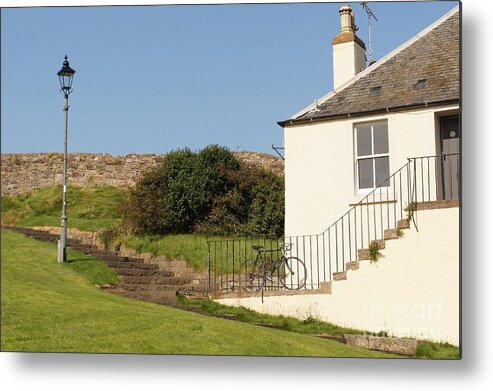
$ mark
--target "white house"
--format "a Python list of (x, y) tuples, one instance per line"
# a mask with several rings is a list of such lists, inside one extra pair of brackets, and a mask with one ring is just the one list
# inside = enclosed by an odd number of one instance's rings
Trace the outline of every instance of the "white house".
[[(356, 35), (352, 18), (346, 18), (352, 12), (349, 6), (341, 8), (341, 32), (333, 41), (335, 90), (280, 124), (285, 128), (286, 220), (286, 234), (290, 236), (320, 233), (368, 193), (404, 165), (408, 158), (458, 153), (460, 132), (459, 121), (459, 9), (454, 9), (391, 53), (364, 70), (364, 44)], [(456, 183), (448, 183), (452, 175), (442, 175), (444, 190), (457, 189)], [(454, 158), (454, 162), (446, 161), (446, 171), (458, 160)], [(381, 190), (387, 191), (386, 183)], [(456, 178), (458, 173), (453, 173), (452, 178)]]
[(265, 297), (263, 303), (256, 298), (223, 299), (224, 303), (248, 306), (260, 311), (304, 317), (308, 315), (342, 325), (373, 331), (383, 330), (395, 335), (459, 343), (460, 204), (460, 11), (458, 6), (385, 57), (366, 67), (365, 44), (357, 35), (353, 11), (349, 5), (340, 8), (341, 28), (333, 43), (334, 90), (280, 124), (285, 129), (286, 241), (292, 244), (291, 254), (303, 260), (307, 267), (306, 289), (313, 289), (314, 294)]

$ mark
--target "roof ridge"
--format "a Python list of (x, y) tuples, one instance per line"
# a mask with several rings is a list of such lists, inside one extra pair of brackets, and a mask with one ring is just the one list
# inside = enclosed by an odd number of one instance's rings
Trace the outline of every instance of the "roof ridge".
[(425, 36), (437, 27), (454, 15), (459, 11), (459, 4), (451, 10), (419, 32), (392, 51), (373, 64), (368, 67), (356, 75), (344, 84), (316, 100), (311, 104), (287, 119), (293, 120), (316, 108), (316, 106), (322, 104), (356, 82), (384, 64), (388, 61), (420, 39)]

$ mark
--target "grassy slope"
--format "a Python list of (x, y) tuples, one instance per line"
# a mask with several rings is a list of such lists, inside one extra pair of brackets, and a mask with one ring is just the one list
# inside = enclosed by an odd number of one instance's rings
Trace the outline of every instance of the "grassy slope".
[[(121, 217), (119, 207), (124, 196), (124, 190), (111, 187), (99, 187), (85, 188), (69, 186), (67, 196), (67, 210), (69, 227), (91, 231), (101, 228), (106, 228), (118, 223)], [(62, 207), (62, 186), (55, 186), (37, 190), (27, 195), (16, 197), (2, 196), (2, 223), (8, 225), (35, 226), (59, 226)]]
[[(94, 231), (98, 229), (116, 226), (121, 220), (121, 213), (120, 206), (125, 195), (125, 190), (112, 187), (95, 187), (85, 188), (69, 186), (67, 197), (68, 228), (76, 228), (83, 231)], [(2, 196), (2, 224), (30, 227), (35, 226), (48, 226), (59, 227), (61, 222), (60, 218), (62, 209), (62, 186), (55, 186), (36, 190), (23, 196)], [(149, 252), (155, 255), (163, 255), (170, 259), (183, 259), (198, 269), (204, 269), (207, 264), (207, 241), (213, 239), (218, 240), (223, 238), (208, 238), (204, 236), (188, 234), (177, 235), (155, 236), (150, 235), (140, 236), (118, 236), (117, 241), (140, 252)]]
[[(326, 334), (336, 336), (342, 336), (345, 334), (357, 334), (374, 335), (365, 331), (338, 326), (333, 324), (317, 320), (310, 317), (304, 320), (299, 320), (295, 318), (282, 316), (275, 316), (261, 313), (242, 307), (235, 307), (223, 305), (208, 299), (194, 300), (190, 300), (180, 295), (179, 299), (182, 304), (200, 308), (204, 313), (217, 316), (233, 316), (238, 321), (247, 323), (268, 325), (285, 330), (302, 334)], [(450, 344), (425, 341), (418, 341), (418, 346), (416, 354), (416, 358), (447, 359), (460, 359), (460, 354), (459, 348)], [(375, 335), (385, 336), (387, 334), (382, 332)]]
[[(56, 247), (51, 244), (40, 243), (16, 233), (2, 230), (2, 350), (23, 351), (129, 352), (136, 353), (251, 355), (270, 355), (391, 357), (385, 354), (351, 347), (331, 341), (322, 340), (312, 337), (199, 315), (170, 308), (114, 296), (95, 288), (92, 281), (72, 270), (70, 265), (60, 265), (56, 263)], [(74, 252), (69, 257), (81, 258), (81, 254)]]
[[(94, 231), (98, 229), (114, 227), (121, 221), (121, 213), (120, 207), (125, 195), (125, 190), (112, 187), (95, 187), (85, 188), (69, 186), (67, 200), (68, 227), (86, 231)], [(2, 196), (2, 224), (28, 227), (39, 226), (48, 226), (59, 227), (61, 222), (60, 218), (62, 209), (62, 189), (60, 185), (36, 190), (23, 196)], [(178, 234), (161, 236), (153, 235), (133, 236), (121, 235), (113, 239), (116, 243), (123, 243), (126, 247), (134, 249), (139, 252), (147, 252), (157, 255), (163, 255), (170, 259), (180, 259), (186, 261), (197, 269), (202, 270), (207, 267), (207, 240), (220, 240), (226, 238), (218, 237), (209, 237), (193, 234)], [(232, 270), (232, 257), (224, 254), (221, 265), (224, 270)]]

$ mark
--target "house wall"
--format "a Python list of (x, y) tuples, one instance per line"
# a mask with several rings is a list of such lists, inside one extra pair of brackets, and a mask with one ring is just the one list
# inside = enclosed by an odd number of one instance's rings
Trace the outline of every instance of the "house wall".
[(391, 335), (399, 337), (408, 337), (459, 344), (459, 208), (418, 211), (419, 233), (413, 228), (406, 230), (404, 237), (396, 240), (387, 240), (385, 249), (381, 250), (382, 258), (375, 264), (371, 264), (367, 261), (360, 261), (358, 270), (347, 270), (347, 280), (332, 282), (332, 294), (313, 294), (289, 296), (265, 296), (263, 300), (259, 297), (217, 299), (225, 305), (242, 306), (264, 313), (289, 316), (304, 319), (310, 316), (342, 326), (351, 327), (372, 332), (386, 331)]
[(390, 162), (390, 175), (407, 162), (407, 158), (437, 154), (437, 115), (459, 109), (457, 105), (443, 107), (356, 118), (285, 127), (286, 236), (318, 234), (349, 210), (351, 204), (359, 202), (365, 195), (357, 194), (355, 182), (354, 123), (386, 119), (388, 123)]

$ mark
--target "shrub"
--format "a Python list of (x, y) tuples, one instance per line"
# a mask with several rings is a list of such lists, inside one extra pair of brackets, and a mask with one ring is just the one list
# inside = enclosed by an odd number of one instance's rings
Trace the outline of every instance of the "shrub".
[(162, 166), (147, 173), (130, 192), (127, 200), (124, 205), (124, 222), (131, 233), (138, 234), (199, 233), (206, 235), (260, 235), (276, 238), (282, 236), (284, 221), (284, 185), (282, 179), (265, 171), (241, 164), (228, 149), (215, 145), (210, 145), (196, 153), (187, 148), (170, 152), (166, 157)]
[(244, 200), (240, 193), (235, 189), (224, 195), (217, 196), (214, 200), (211, 212), (201, 221), (198, 222), (195, 227), (195, 232), (201, 234), (210, 236), (217, 235), (239, 235), (245, 233), (246, 218), (243, 217), (243, 209), (245, 209)]
[(212, 145), (205, 148), (198, 153), (194, 153), (188, 149), (173, 151), (167, 155), (163, 167), (164, 185), (167, 193), (166, 197), (169, 214), (169, 224), (170, 232), (179, 233), (185, 233), (192, 232), (195, 225), (204, 219), (212, 210), (214, 199), (218, 196), (227, 192), (231, 188), (232, 183), (228, 175), (228, 171), (233, 171), (239, 169), (239, 163), (229, 150), (223, 147)]
[(252, 191), (253, 199), (250, 208), (250, 212), (248, 224), (248, 230), (251, 235), (258, 236), (267, 236), (268, 238), (277, 239), (283, 236), (284, 228), (284, 184), (283, 179), (276, 176), (274, 174), (266, 173), (257, 184), (253, 187)]
[(141, 180), (137, 183), (135, 187), (129, 191), (128, 195), (122, 204), (123, 226), (126, 231), (133, 234), (142, 234), (146, 233), (157, 234), (166, 233), (169, 224), (167, 206), (166, 191), (163, 171), (160, 169), (155, 169), (145, 173)]
[(212, 204), (212, 195), (208, 193), (209, 181), (209, 177), (212, 176), (211, 169), (202, 165), (200, 160), (197, 155), (188, 149), (185, 149), (172, 152), (166, 157), (163, 168), (163, 183), (166, 190), (166, 195), (167, 207), (169, 211), (169, 231), (177, 233), (184, 233), (191, 232), (195, 222), (202, 216), (206, 215)]

